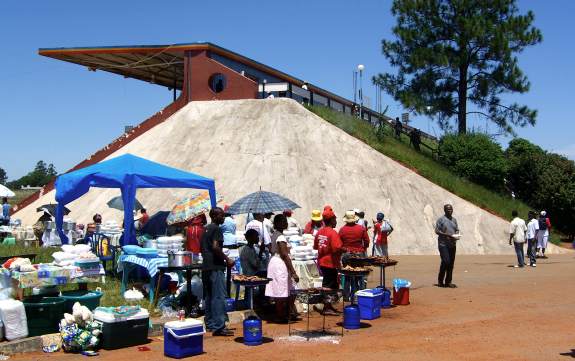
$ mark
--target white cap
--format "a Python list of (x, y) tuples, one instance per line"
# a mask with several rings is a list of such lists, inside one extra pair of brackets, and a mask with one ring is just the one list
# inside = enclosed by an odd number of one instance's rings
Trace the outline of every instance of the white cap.
[(542, 216), (546, 216), (546, 211), (541, 211), (540, 214)]

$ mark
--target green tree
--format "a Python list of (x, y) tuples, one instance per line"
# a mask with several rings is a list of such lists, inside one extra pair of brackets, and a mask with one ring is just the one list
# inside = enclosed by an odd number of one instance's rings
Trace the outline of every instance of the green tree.
[[(392, 13), (398, 20), (392, 31), (398, 40), (382, 40), (383, 53), (393, 67), (399, 68), (397, 74), (380, 74), (373, 78), (373, 82), (380, 84), (398, 101), (416, 114), (434, 115), (443, 129), (452, 127), (450, 120), (457, 116), (458, 133), (462, 134), (467, 131), (467, 116), (472, 113), (483, 115), (495, 123), (506, 133), (514, 134), (513, 126), (535, 125), (537, 111), (515, 103), (505, 105), (500, 97), (506, 93), (523, 93), (529, 91), (530, 83), (519, 67), (516, 55), (524, 50), (527, 46), (534, 45), (542, 41), (541, 31), (533, 26), (534, 14), (530, 11), (520, 16), (515, 0), (393, 0)], [(468, 111), (468, 101), (474, 105), (472, 111)]]
[(495, 191), (502, 191), (504, 187), (504, 178), (507, 171), (507, 166), (505, 157), (501, 146), (486, 135), (481, 133), (469, 133), (464, 135), (449, 134), (444, 136), (440, 141), (438, 151), (440, 161), (457, 174)]
[(546, 210), (551, 218), (553, 226), (568, 234), (572, 239), (575, 234), (575, 163), (560, 155), (548, 152), (524, 139), (515, 139), (510, 142), (505, 154), (508, 166), (508, 178), (511, 187), (518, 197), (539, 210)]
[(0, 184), (5, 184), (7, 180), (7, 175), (4, 169), (2, 168), (0, 168)]
[(16, 189), (20, 188), (22, 186), (43, 186), (50, 182), (57, 174), (56, 170), (53, 164), (46, 165), (46, 163), (42, 160), (37, 162), (33, 170), (24, 176), (16, 180), (9, 183), (9, 187)]

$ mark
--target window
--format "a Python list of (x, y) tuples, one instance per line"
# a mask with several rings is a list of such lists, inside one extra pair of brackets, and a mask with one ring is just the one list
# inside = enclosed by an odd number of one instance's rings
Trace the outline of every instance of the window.
[(221, 92), (225, 89), (227, 81), (225, 76), (223, 74), (219, 73), (215, 73), (210, 76), (209, 81), (209, 86), (212, 91), (216, 93), (220, 93)]

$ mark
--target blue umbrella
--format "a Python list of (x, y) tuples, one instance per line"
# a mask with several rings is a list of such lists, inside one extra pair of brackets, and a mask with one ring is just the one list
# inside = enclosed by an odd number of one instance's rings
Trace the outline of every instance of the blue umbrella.
[(266, 213), (278, 211), (282, 211), (286, 209), (290, 209), (301, 208), (296, 203), (278, 194), (270, 192), (262, 191), (260, 191), (250, 194), (240, 199), (231, 205), (227, 212), (231, 214), (260, 213)]

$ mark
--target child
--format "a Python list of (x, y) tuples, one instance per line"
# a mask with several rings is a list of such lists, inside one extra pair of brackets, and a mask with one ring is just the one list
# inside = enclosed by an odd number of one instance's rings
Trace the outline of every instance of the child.
[(384, 220), (384, 213), (379, 212), (376, 217), (377, 221), (374, 221), (374, 245), (372, 249), (372, 255), (388, 257), (388, 236), (393, 232), (393, 228), (390, 223), (386, 220)]
[(255, 276), (260, 268), (260, 260), (254, 246), (259, 242), (259, 233), (254, 229), (248, 229), (244, 234), (246, 241), (249, 243), (240, 249), (240, 259), (242, 274), (249, 276)]

